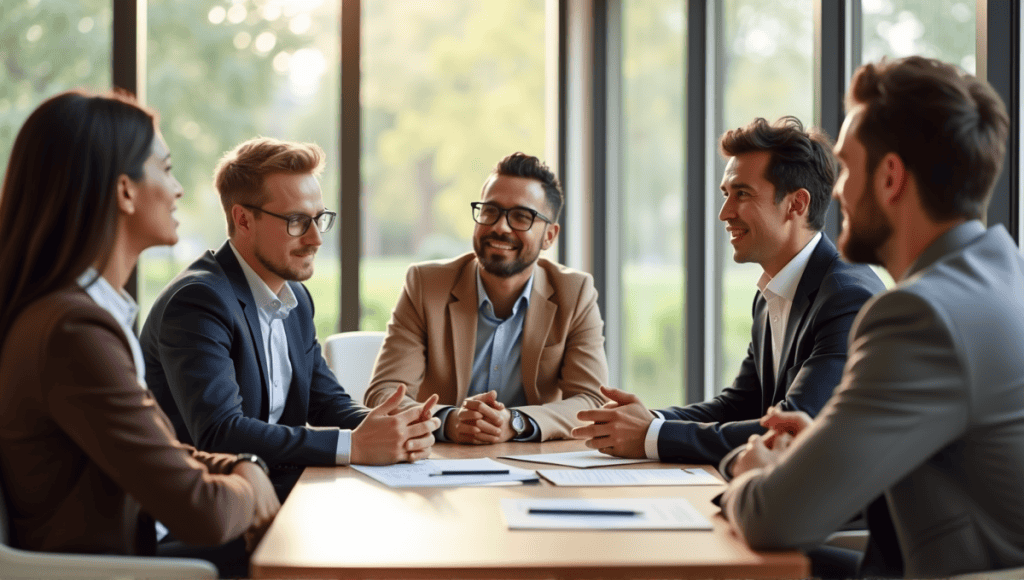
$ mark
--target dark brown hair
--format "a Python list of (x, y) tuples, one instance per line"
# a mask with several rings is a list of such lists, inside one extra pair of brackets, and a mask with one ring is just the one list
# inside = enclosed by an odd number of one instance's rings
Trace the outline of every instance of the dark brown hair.
[(142, 180), (144, 164), (151, 152), (156, 130), (156, 114), (140, 106), (128, 93), (93, 94), (82, 91), (71, 91), (53, 97), (42, 104), (29, 116), (16, 137), (0, 195), (0, 290), (0, 344), (16, 317), (31, 301), (71, 284), (91, 265), (101, 271), (109, 258), (116, 234), (118, 211), (116, 191), (118, 177), (125, 175), (134, 180)]
[(318, 144), (290, 142), (264, 137), (257, 137), (244, 142), (225, 154), (216, 166), (214, 179), (227, 219), (229, 236), (234, 235), (234, 225), (230, 210), (236, 203), (260, 207), (267, 202), (267, 194), (264, 188), (265, 178), (272, 174), (308, 174), (319, 175), (323, 167), (325, 156), (323, 149)]
[(1004, 103), (988, 83), (964, 72), (952, 65), (932, 59), (914, 56), (895, 60), (886, 60), (861, 66), (854, 75), (846, 99), (847, 110), (863, 104), (864, 109), (856, 136), (866, 149), (867, 169), (870, 175), (888, 152), (897, 154), (917, 183), (923, 208), (933, 220), (942, 221), (958, 218), (978, 219), (984, 214), (996, 179), (1001, 171), (1009, 128), (1009, 120)]
[(494, 174), (503, 176), (529, 178), (539, 181), (543, 186), (546, 201), (552, 212), (550, 219), (557, 223), (563, 203), (563, 196), (558, 178), (547, 165), (534, 156), (531, 156), (521, 152), (516, 152), (500, 160), (494, 170)]
[(802, 188), (810, 193), (807, 223), (812, 230), (821, 230), (824, 224), (824, 218), (838, 173), (838, 163), (832, 152), (832, 142), (825, 133), (815, 128), (805, 131), (800, 120), (792, 116), (783, 116), (772, 125), (765, 118), (756, 118), (746, 126), (728, 131), (720, 138), (720, 150), (723, 156), (731, 157), (750, 152), (770, 152), (770, 159), (764, 176), (775, 188), (774, 203), (778, 204), (787, 194)]

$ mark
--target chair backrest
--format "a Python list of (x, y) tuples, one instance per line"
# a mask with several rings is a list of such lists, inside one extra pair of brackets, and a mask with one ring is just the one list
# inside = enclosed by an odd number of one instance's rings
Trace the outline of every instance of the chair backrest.
[(323, 354), (327, 363), (346, 392), (356, 401), (362, 403), (372, 375), (376, 359), (386, 334), (380, 331), (354, 331), (340, 333), (329, 336), (323, 343)]

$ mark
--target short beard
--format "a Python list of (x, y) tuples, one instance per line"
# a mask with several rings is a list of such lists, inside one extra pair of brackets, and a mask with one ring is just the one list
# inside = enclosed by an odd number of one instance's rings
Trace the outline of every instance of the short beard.
[(273, 274), (284, 280), (300, 282), (309, 279), (313, 273), (313, 267), (309, 268), (308, 272), (300, 271), (275, 264), (262, 254), (258, 246), (254, 248), (254, 255), (261, 265)]
[(884, 265), (878, 250), (889, 240), (893, 232), (893, 227), (884, 214), (874, 196), (875, 192), (866, 185), (861, 198), (854, 212), (848, 216), (847, 222), (849, 227), (840, 234), (839, 243), (840, 250), (844, 258), (849, 262), (879, 265)]
[(528, 257), (521, 256), (524, 248), (520, 247), (515, 258), (507, 261), (497, 260), (491, 260), (485, 257), (485, 249), (483, 242), (493, 240), (504, 242), (514, 245), (518, 243), (512, 236), (505, 237), (495, 234), (491, 234), (482, 238), (474, 238), (474, 248), (478, 261), (485, 271), (500, 278), (508, 278), (516, 275), (524, 271), (535, 263), (539, 256), (539, 248), (535, 255)]

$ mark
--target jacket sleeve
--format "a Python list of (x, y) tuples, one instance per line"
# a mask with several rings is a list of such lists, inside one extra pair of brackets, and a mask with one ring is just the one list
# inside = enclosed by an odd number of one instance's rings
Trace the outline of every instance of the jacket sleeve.
[[(206, 451), (230, 453), (248, 452), (257, 454), (270, 464), (335, 464), (338, 435), (337, 430), (319, 430), (306, 427), (273, 424), (245, 414), (242, 407), (243, 395), (236, 374), (236, 366), (250, 365), (253, 370), (248, 376), (259, 377), (255, 352), (232, 342), (243, 340), (241, 330), (232, 327), (231, 309), (219, 292), (205, 284), (193, 283), (179, 288), (169, 298), (160, 318), (156, 352), (166, 377), (166, 382), (192, 439), (198, 448)], [(246, 397), (262, 397), (262, 384), (244, 385)], [(238, 326), (245, 327), (245, 320), (234, 320)]]
[(192, 449), (176, 440), (169, 422), (150, 393), (138, 385), (132, 357), (118, 327), (94, 317), (71, 315), (50, 337), (43, 371), (46, 390), (43, 396), (55, 422), (114, 482), (138, 501), (145, 511), (166, 525), (175, 536), (191, 544), (218, 545), (240, 535), (251, 526), (255, 507), (254, 493), (250, 485), (240, 476), (226, 474), (229, 457), (205, 454), (195, 458)]
[[(575, 417), (580, 410), (600, 407), (606, 401), (600, 391), (600, 386), (609, 384), (607, 360), (604, 349), (603, 321), (597, 301), (598, 295), (590, 276), (586, 276), (580, 290), (573, 312), (566, 340), (562, 362), (557, 381), (553, 388), (561, 392), (561, 400), (544, 404), (519, 407), (520, 411), (535, 420), (540, 430), (542, 441), (571, 438), (571, 429), (583, 424)], [(538, 384), (538, 388), (552, 388)]]
[(941, 315), (920, 297), (899, 291), (887, 293), (866, 307), (853, 337), (846, 373), (835, 394), (812, 425), (798, 436), (776, 465), (746, 472), (734, 479), (723, 495), (723, 510), (754, 549), (780, 549), (818, 544), (868, 503), (961, 435), (967, 425), (969, 408), (964, 372), (951, 335)]
[[(755, 368), (752, 342), (734, 385), (710, 402), (662, 411), (668, 420), (659, 433), (659, 456), (666, 461), (709, 463), (716, 464), (731, 450), (746, 443), (750, 435), (764, 433), (759, 421), (764, 412), (762, 387)], [(865, 285), (847, 284), (831, 292), (822, 291), (820, 303), (813, 306), (805, 329), (799, 329), (794, 335), (799, 342), (811, 341), (810, 353), (778, 379), (789, 386), (784, 397), (777, 403), (785, 411), (800, 410), (814, 418), (829, 400), (836, 385), (840, 382), (847, 356), (848, 338), (853, 323), (860, 309), (873, 293)]]

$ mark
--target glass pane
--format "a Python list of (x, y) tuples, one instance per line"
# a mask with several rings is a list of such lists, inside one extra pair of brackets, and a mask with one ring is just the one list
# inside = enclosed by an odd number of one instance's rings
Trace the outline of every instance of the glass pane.
[(862, 0), (863, 47), (862, 52), (862, 62), (873, 62), (884, 56), (895, 57), (918, 55), (934, 58), (957, 65), (973, 75), (976, 71), (976, 2), (972, 0)]
[[(339, 185), (337, 143), (338, 128), (340, 19), (338, 2), (319, 0), (228, 1), (224, 0), (149, 0), (148, 81), (149, 103), (161, 113), (161, 128), (174, 157), (175, 172), (186, 192), (178, 207), (180, 241), (176, 246), (148, 249), (141, 260), (140, 299), (144, 314), (161, 289), (204, 250), (220, 248), (226, 238), (226, 219), (212, 181), (213, 171), (221, 155), (242, 141), (258, 135), (320, 144), (328, 155), (321, 183), (326, 207), (337, 210)], [(305, 283), (315, 300), (317, 332), (322, 339), (337, 329), (339, 285), (338, 227), (326, 234), (316, 260), (315, 274)]]
[(28, 115), (44, 100), (60, 92), (79, 87), (102, 91), (111, 88), (111, 34), (112, 12), (110, 0), (4, 0), (0, 7), (0, 103), (0, 175), (5, 174), (14, 139)]
[[(725, 0), (723, 19), (723, 40), (725, 49), (723, 126), (722, 131), (747, 124), (756, 116), (773, 121), (784, 115), (795, 115), (808, 127), (812, 124), (813, 90), (813, 8), (811, 0)], [(756, 283), (762, 271), (758, 264), (736, 264), (732, 259), (733, 253), (722, 224), (716, 221), (713, 227), (723, 277), (721, 334), (722, 338), (720, 377), (715, 387), (719, 391), (731, 384), (747, 351), (751, 336), (751, 305), (757, 289)], [(707, 194), (712, 197), (715, 209), (720, 207), (721, 201), (716, 182)]]
[(483, 2), (472, 0), (433, 0), (425, 3), (402, 0), (363, 0), (361, 65), (363, 238), (361, 266), (361, 329), (383, 331), (400, 292), (410, 262), (454, 257), (471, 250), (473, 223), (469, 203), (479, 199), (482, 185), (496, 162), (509, 153), (521, 151), (544, 158), (545, 0)]
[(684, 403), (685, 346), (683, 329), (684, 249), (684, 174), (686, 5), (685, 0), (634, 0), (623, 4), (622, 25), (622, 91), (623, 111), (621, 217), (623, 226), (621, 254), (622, 388), (637, 393), (648, 406), (655, 408)]

